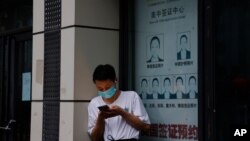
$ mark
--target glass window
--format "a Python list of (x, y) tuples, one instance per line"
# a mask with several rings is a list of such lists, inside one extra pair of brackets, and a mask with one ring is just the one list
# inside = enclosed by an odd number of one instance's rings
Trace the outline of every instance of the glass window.
[(32, 0), (2, 0), (0, 6), (0, 32), (4, 32), (4, 31), (16, 29), (26, 27), (31, 27), (32, 25)]
[(198, 45), (198, 0), (136, 0), (134, 3), (134, 14), (133, 29), (134, 33), (133, 37), (134, 45), (134, 62), (135, 66), (134, 70), (135, 88), (142, 100), (149, 114), (152, 125), (150, 133), (143, 136), (143, 140), (147, 141), (168, 139), (172, 140), (179, 139), (198, 140), (198, 63), (197, 59)]

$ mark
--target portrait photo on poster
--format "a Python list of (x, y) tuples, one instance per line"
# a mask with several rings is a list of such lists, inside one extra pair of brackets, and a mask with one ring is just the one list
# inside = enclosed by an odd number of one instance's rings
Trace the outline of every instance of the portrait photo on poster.
[(197, 99), (198, 97), (198, 90), (197, 75), (193, 74), (189, 75), (187, 75), (186, 79), (187, 85), (186, 83), (187, 93), (190, 99)]
[(163, 94), (165, 99), (177, 99), (177, 97), (175, 93), (173, 91), (173, 87), (174, 85), (172, 76), (163, 76), (162, 84), (163, 88), (162, 93)]
[(152, 63), (163, 62), (164, 60), (164, 34), (162, 33), (158, 34), (156, 34), (147, 36), (146, 41), (146, 62), (148, 63)]
[(148, 85), (149, 81), (147, 77), (142, 77), (140, 80), (140, 91), (138, 93), (141, 99), (146, 99), (147, 95), (149, 95), (149, 83)]
[(161, 92), (161, 80), (159, 76), (151, 76), (149, 77), (142, 77), (140, 78), (139, 91), (138, 93), (141, 99), (147, 100), (160, 99), (164, 99), (164, 97)]
[(176, 95), (177, 99), (189, 99), (189, 97), (185, 92), (185, 82), (184, 75), (178, 75), (176, 76), (175, 77), (175, 92), (174, 94)]
[(177, 45), (176, 48), (176, 52), (177, 60), (184, 60), (191, 59), (192, 50), (191, 49), (191, 44), (190, 40), (191, 42), (190, 38), (191, 39), (190, 35), (190, 31), (186, 31), (188, 32), (183, 32), (177, 33), (176, 44)]
[[(159, 77), (155, 76), (153, 78), (152, 76), (151, 87), (151, 93), (152, 91), (151, 95), (153, 99), (164, 99), (164, 95), (162, 95), (160, 89), (161, 91), (161, 86)], [(147, 99), (150, 99), (150, 97), (147, 97)]]

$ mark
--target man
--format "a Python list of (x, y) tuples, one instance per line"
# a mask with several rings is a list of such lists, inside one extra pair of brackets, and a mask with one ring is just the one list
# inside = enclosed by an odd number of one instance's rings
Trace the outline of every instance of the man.
[(158, 99), (156, 98), (160, 99), (164, 99), (164, 95), (159, 93), (159, 82), (158, 78), (154, 78), (152, 81), (152, 94), (150, 94), (150, 97), (148, 94), (147, 99)]
[(190, 76), (192, 77), (189, 77), (189, 94), (190, 98), (194, 98), (197, 99), (198, 97), (197, 87), (196, 82), (196, 78), (194, 76)]
[(141, 81), (141, 93), (138, 95), (142, 98), (140, 99), (145, 99), (147, 94), (149, 93), (147, 93), (148, 91), (148, 83), (146, 79), (144, 77)]
[(149, 60), (148, 59), (147, 63), (156, 62), (161, 62), (164, 60), (159, 57), (160, 47), (160, 41), (158, 37), (156, 36), (155, 36), (153, 37), (152, 38), (150, 42), (150, 48), (151, 56)]
[(185, 34), (181, 36), (180, 39), (180, 50), (177, 54), (177, 60), (190, 59), (191, 57), (191, 53), (188, 49), (188, 41), (187, 34), (186, 36)]
[[(121, 91), (115, 88), (116, 82), (116, 76), (114, 68), (110, 65), (98, 65), (93, 74), (93, 81), (98, 91), (98, 96), (92, 99), (88, 107), (88, 131), (93, 141), (135, 141), (139, 139), (139, 135), (141, 131), (148, 132), (150, 128), (150, 123), (148, 115), (146, 111), (140, 98), (136, 92), (132, 91)], [(109, 108), (104, 111), (99, 111), (98, 106), (108, 105)]]
[(174, 99), (178, 98), (177, 97), (176, 94), (171, 93), (171, 82), (170, 78), (166, 77), (163, 82), (164, 90), (164, 92), (163, 93), (165, 98)]
[(189, 99), (187, 98), (189, 98), (189, 94), (187, 92), (187, 94), (182, 91), (184, 91), (183, 88), (184, 90), (183, 81), (182, 76), (181, 78), (180, 76), (176, 78), (176, 92), (177, 98)]

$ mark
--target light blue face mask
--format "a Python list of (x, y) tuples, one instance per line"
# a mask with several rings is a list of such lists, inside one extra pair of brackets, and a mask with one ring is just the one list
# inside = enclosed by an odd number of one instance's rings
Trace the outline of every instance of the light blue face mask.
[(103, 97), (104, 98), (110, 98), (115, 94), (116, 90), (116, 89), (113, 85), (112, 87), (105, 91), (104, 92), (98, 91), (98, 95)]

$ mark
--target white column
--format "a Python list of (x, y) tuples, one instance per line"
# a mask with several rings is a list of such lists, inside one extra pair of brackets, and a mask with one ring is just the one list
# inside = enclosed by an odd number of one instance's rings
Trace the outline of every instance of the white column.
[[(87, 131), (88, 114), (87, 111), (88, 101), (92, 99), (96, 94), (96, 89), (92, 81), (92, 74), (96, 65), (109, 63), (114, 66), (117, 72), (117, 77), (119, 73), (119, 0), (62, 0), (62, 16), (61, 43), (61, 65), (60, 112), (60, 120), (59, 141), (90, 141)], [(44, 0), (33, 0), (33, 44), (32, 95), (31, 130), (30, 141), (42, 141), (43, 106), (43, 78), (44, 56)]]
[(76, 0), (70, 1), (66, 0), (62, 0), (62, 19), (61, 42), (61, 88), (60, 119), (60, 141), (90, 141), (89, 135), (87, 133), (87, 125), (88, 115), (87, 111), (88, 101), (92, 99), (96, 94), (96, 89), (92, 81), (92, 74), (96, 66), (100, 64), (112, 64), (118, 72), (119, 62), (119, 0)]
[[(31, 114), (31, 126), (30, 137), (30, 141), (42, 141), (42, 131), (43, 111), (43, 102), (42, 104), (43, 96), (43, 78), (44, 58), (44, 32), (43, 34), (44, 28), (44, 1), (40, 0), (33, 0), (33, 43), (32, 74), (32, 93)], [(33, 100), (37, 100), (39, 102), (34, 102)]]

